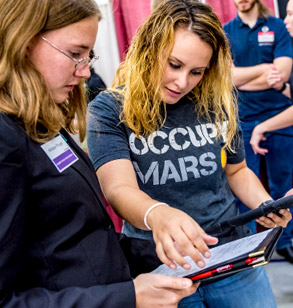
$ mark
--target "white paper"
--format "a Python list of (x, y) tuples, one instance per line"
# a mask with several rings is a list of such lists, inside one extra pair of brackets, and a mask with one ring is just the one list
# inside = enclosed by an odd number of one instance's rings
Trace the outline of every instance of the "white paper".
[(189, 262), (191, 266), (191, 270), (186, 270), (181, 267), (177, 265), (177, 269), (175, 270), (171, 269), (167, 266), (163, 264), (153, 271), (152, 273), (164, 274), (168, 276), (180, 277), (184, 277), (198, 272), (204, 269), (241, 256), (242, 255), (247, 254), (256, 249), (259, 245), (273, 229), (269, 229), (269, 230), (246, 237), (224, 244), (211, 249), (210, 250), (211, 254), (211, 258), (204, 258), (206, 265), (204, 268), (199, 268), (189, 256), (184, 258)]

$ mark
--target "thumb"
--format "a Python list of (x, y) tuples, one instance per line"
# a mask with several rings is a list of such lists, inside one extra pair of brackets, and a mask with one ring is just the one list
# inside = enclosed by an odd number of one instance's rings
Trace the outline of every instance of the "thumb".
[(218, 243), (218, 238), (216, 237), (211, 236), (207, 234), (204, 232), (202, 235), (202, 237), (207, 245), (214, 245)]
[(293, 195), (293, 189), (290, 189), (285, 195), (284, 197), (289, 197), (287, 196)]
[(175, 289), (179, 290), (184, 289), (191, 287), (193, 283), (192, 282), (191, 280), (187, 278), (171, 277), (159, 274), (153, 274), (157, 276), (156, 285), (157, 288), (164, 288)]

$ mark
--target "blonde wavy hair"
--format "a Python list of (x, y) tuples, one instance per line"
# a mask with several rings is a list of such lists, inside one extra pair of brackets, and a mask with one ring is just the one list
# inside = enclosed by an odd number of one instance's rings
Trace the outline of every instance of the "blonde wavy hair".
[(26, 56), (28, 45), (35, 36), (47, 31), (62, 28), (88, 17), (95, 16), (100, 20), (101, 14), (94, 0), (14, 0), (10, 1), (0, 0), (0, 112), (11, 115), (21, 121), (27, 134), (34, 140), (38, 142), (44, 142), (54, 137), (61, 127), (66, 128), (69, 132), (76, 133), (73, 123), (76, 114), (78, 120), (80, 139), (84, 140), (86, 129), (86, 113), (87, 103), (82, 79), (67, 100), (61, 104), (55, 103), (41, 75), (35, 68)]
[(162, 102), (161, 85), (164, 69), (174, 44), (174, 36), (177, 28), (185, 28), (199, 36), (201, 40), (209, 44), (213, 51), (209, 67), (201, 80), (191, 92), (189, 98), (194, 104), (198, 116), (204, 116), (208, 119), (218, 124), (218, 137), (220, 133), (220, 129), (225, 121), (228, 121), (226, 147), (232, 150), (231, 143), (237, 128), (237, 106), (233, 89), (231, 68), (232, 62), (229, 46), (220, 22), (216, 15), (209, 6), (194, 0), (164, 0), (141, 26), (132, 41), (125, 59), (120, 65), (116, 73), (111, 90), (116, 97), (124, 97), (121, 119), (132, 130), (138, 135), (149, 135), (164, 125), (165, 117), (160, 111), (163, 104), (166, 116), (166, 105)]

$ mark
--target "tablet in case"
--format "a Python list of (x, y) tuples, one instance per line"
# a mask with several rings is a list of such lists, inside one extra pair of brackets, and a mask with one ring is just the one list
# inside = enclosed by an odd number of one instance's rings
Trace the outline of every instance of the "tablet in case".
[(276, 228), (265, 231), (236, 240), (230, 242), (210, 249), (211, 255), (208, 259), (204, 258), (206, 265), (204, 268), (199, 268), (190, 257), (185, 257), (191, 265), (191, 270), (186, 270), (177, 265), (177, 270), (173, 270), (165, 265), (161, 265), (151, 273), (158, 273), (178, 277), (186, 277), (191, 279), (195, 282), (210, 282), (224, 278), (235, 273), (243, 270), (260, 266), (267, 264), (270, 260), (275, 249), (277, 242), (283, 231), (282, 227), (276, 227)]

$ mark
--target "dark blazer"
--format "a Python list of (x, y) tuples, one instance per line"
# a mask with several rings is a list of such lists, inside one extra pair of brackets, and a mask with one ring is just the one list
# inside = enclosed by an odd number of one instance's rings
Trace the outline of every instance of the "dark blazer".
[(135, 298), (134, 287), (126, 258), (122, 251), (111, 220), (102, 204), (100, 188), (93, 167), (87, 156), (65, 131), (61, 131), (67, 142), (80, 159), (60, 174), (37, 142), (32, 141), (15, 121), (0, 112), (0, 307), (12, 307), (31, 308), (40, 307), (65, 308), (74, 307), (81, 308), (104, 307), (135, 307)]

